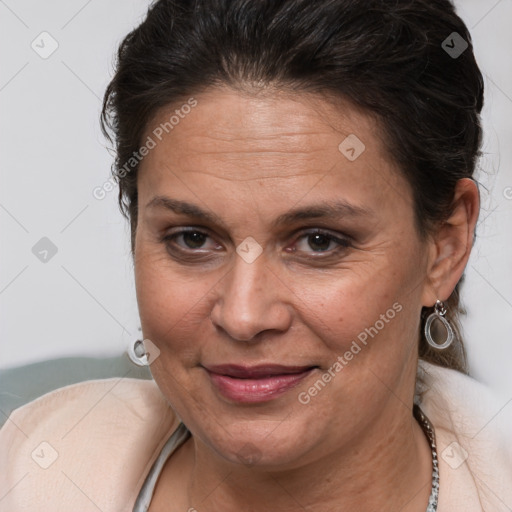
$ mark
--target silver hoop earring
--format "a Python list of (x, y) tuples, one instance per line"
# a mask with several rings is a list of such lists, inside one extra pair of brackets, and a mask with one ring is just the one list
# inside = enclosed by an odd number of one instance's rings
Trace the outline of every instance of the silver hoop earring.
[[(447, 311), (443, 301), (437, 300), (434, 306), (434, 312), (429, 315), (426, 321), (424, 329), (425, 336), (429, 345), (438, 350), (444, 350), (450, 346), (454, 339), (454, 332), (449, 322), (444, 317)], [(439, 344), (434, 341), (431, 331), (432, 325), (435, 320), (440, 320), (444, 326), (447, 332), (447, 338), (443, 343)]]
[(143, 341), (137, 339), (129, 348), (127, 352), (129, 357), (132, 362), (138, 366), (148, 366), (147, 356), (146, 358), (146, 352)]

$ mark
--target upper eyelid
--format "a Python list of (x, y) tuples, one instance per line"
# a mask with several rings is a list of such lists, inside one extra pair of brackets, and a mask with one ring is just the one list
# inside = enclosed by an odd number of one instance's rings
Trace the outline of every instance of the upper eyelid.
[(213, 240), (215, 239), (208, 231), (203, 228), (199, 229), (200, 228), (191, 228), (187, 229), (180, 229), (174, 232), (168, 232), (164, 233), (160, 240), (164, 242), (170, 239), (175, 238), (184, 234), (192, 232), (193, 233), (200, 233), (207, 236), (207, 237), (212, 239)]

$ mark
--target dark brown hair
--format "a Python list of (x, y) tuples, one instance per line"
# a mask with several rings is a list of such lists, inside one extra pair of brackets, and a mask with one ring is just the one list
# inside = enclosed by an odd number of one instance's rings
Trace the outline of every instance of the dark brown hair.
[[(481, 135), (480, 114), (483, 104), (483, 80), (473, 54), (470, 34), (449, 0), (159, 0), (152, 5), (144, 22), (125, 37), (119, 49), (115, 74), (105, 93), (102, 115), (102, 129), (111, 142), (115, 141), (116, 158), (112, 172), (119, 185), (119, 203), (122, 213), (130, 220), (133, 254), (137, 221), (137, 164), (128, 172), (119, 172), (142, 144), (142, 134), (157, 111), (165, 106), (177, 104), (210, 87), (226, 86), (241, 90), (259, 84), (285, 89), (329, 95), (348, 101), (378, 119), (388, 152), (409, 183), (413, 192), (415, 219), (419, 234), (425, 238), (450, 215), (455, 187), (459, 179), (472, 176), (480, 153)], [(435, 351), (427, 343), (421, 330), (419, 356), (433, 363), (466, 372), (466, 360), (458, 317), (462, 310), (459, 303), (460, 281), (447, 302), (447, 317), (455, 329), (457, 341), (446, 351)], [(421, 326), (425, 317), (433, 309), (424, 307)]]

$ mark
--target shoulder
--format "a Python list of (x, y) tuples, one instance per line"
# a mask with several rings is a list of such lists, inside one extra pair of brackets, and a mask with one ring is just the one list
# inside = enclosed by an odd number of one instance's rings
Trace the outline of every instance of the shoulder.
[(512, 504), (512, 406), (511, 397), (501, 397), (484, 385), (471, 377), (454, 370), (438, 367), (420, 360), (419, 376), (424, 384), (423, 393), (420, 403), (422, 409), (434, 425), (436, 436), (440, 475), (440, 510), (448, 509), (461, 504), (467, 504), (467, 511), (491, 510), (495, 511), (508, 510), (503, 504)]
[(5, 475), (0, 481), (0, 511), (45, 510), (98, 510), (107, 511), (129, 510), (129, 503), (133, 502), (153, 462), (167, 438), (180, 422), (153, 381), (127, 378), (113, 378), (83, 382), (57, 389), (13, 411), (0, 432), (0, 474)]

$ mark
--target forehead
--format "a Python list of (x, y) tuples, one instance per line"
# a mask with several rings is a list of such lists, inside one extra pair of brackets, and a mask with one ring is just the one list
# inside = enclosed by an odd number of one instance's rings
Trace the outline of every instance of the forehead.
[(343, 139), (352, 134), (356, 134), (381, 150), (385, 149), (380, 140), (380, 132), (375, 119), (359, 110), (347, 102), (309, 93), (292, 93), (282, 90), (268, 91), (250, 94), (217, 87), (192, 98), (196, 105), (192, 108), (187, 106), (191, 99), (159, 109), (146, 128), (146, 135), (153, 135), (159, 142), (170, 143), (181, 157), (192, 147), (199, 153), (246, 153), (252, 151), (263, 153), (279, 148), (279, 152), (287, 151), (299, 154), (312, 153), (325, 150), (328, 145), (333, 145), (335, 150)]
[(155, 146), (140, 164), (138, 181), (141, 195), (148, 200), (151, 193), (180, 189), (190, 195), (191, 190), (212, 193), (217, 190), (219, 196), (237, 186), (258, 182), (258, 191), (274, 200), (279, 195), (298, 200), (306, 191), (311, 198), (318, 199), (326, 194), (342, 193), (356, 203), (364, 199), (371, 202), (396, 201), (392, 196), (408, 194), (408, 187), (387, 154), (379, 126), (373, 118), (345, 102), (332, 100), (316, 95), (278, 91), (261, 94), (247, 94), (227, 89), (213, 89), (193, 97), (195, 107), (184, 108), (188, 100), (160, 109), (148, 125), (143, 139), (153, 138)]

